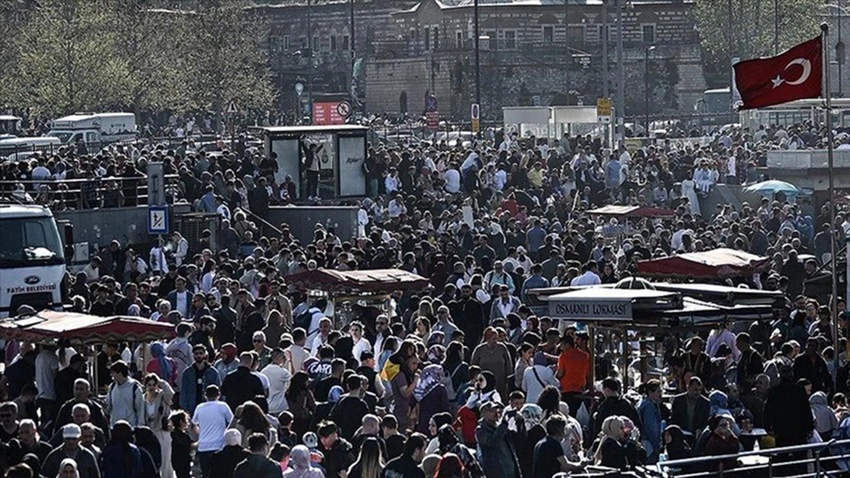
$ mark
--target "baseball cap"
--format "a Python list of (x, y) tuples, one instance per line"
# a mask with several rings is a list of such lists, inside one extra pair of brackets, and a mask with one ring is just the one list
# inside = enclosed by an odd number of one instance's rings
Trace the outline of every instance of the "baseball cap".
[(63, 427), (63, 439), (79, 439), (81, 436), (81, 428), (76, 424), (68, 424)]

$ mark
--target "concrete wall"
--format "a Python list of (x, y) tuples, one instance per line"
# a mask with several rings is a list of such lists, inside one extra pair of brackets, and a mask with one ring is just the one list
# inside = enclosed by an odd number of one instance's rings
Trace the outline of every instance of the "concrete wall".
[(315, 223), (321, 223), (325, 228), (334, 227), (337, 235), (343, 242), (357, 236), (357, 219), (358, 207), (336, 206), (305, 206), (303, 207), (271, 207), (268, 214), (267, 220), (276, 227), (283, 223), (288, 224), (293, 235), (303, 243), (312, 242)]
[[(133, 207), (81, 210), (57, 211), (53, 213), (57, 220), (70, 222), (74, 227), (74, 237), (75, 243), (89, 243), (90, 247), (103, 247), (116, 238), (124, 247), (128, 244), (147, 244), (151, 240), (147, 230), (147, 207), (143, 206)], [(189, 205), (174, 205), (170, 217), (173, 221), (174, 213), (188, 212)]]

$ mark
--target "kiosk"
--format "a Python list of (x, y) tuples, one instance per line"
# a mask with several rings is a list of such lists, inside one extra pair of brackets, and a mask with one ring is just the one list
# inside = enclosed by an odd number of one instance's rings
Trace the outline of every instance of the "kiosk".
[(275, 154), (278, 167), (275, 177), (277, 183), (283, 182), (286, 176), (290, 176), (295, 184), (297, 199), (306, 198), (306, 180), (304, 160), (304, 149), (315, 143), (319, 148), (319, 196), (323, 199), (361, 197), (366, 195), (366, 178), (364, 169), (367, 147), (366, 135), (370, 128), (356, 125), (332, 125), (323, 126), (263, 127), (265, 149), (270, 155)]

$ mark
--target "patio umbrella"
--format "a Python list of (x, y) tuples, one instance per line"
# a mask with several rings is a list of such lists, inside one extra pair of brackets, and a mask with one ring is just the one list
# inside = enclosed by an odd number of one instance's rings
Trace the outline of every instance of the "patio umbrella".
[(750, 185), (744, 188), (745, 192), (761, 194), (762, 195), (772, 195), (780, 192), (787, 195), (795, 195), (799, 193), (799, 189), (795, 186), (787, 182), (776, 180), (769, 180)]

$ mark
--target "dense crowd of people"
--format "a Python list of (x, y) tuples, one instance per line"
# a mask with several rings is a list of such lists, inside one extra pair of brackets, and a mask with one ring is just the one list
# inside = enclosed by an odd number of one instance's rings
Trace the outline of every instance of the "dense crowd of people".
[[(234, 149), (211, 153), (194, 150), (188, 140), (178, 149), (114, 147), (92, 154), (72, 147), (3, 168), (4, 178), (44, 181), (49, 191), (65, 177), (142, 178), (149, 161), (161, 161), (178, 179), (168, 195), (220, 216), (220, 227), (193, 243), (177, 233), (144, 247), (112, 241), (81, 271), (68, 275), (66, 296), (71, 310), (101, 316), (125, 315), (174, 324), (174, 339), (151, 343), (108, 342), (94, 357), (68, 343), (38, 344), (6, 340), (0, 411), (0, 466), (8, 477), (337, 477), (534, 478), (581, 472), (590, 465), (637, 473), (645, 466), (664, 461), (815, 442), (850, 434), (846, 396), (850, 387), (850, 366), (843, 360), (847, 322), (812, 283), (831, 247), (850, 233), (850, 217), (840, 213), (833, 225), (827, 205), (818, 210), (809, 198), (769, 197), (756, 204), (706, 206), (705, 199), (714, 185), (757, 181), (767, 149), (817, 144), (818, 132), (802, 126), (718, 132), (704, 145), (660, 141), (635, 151), (606, 149), (598, 138), (566, 136), (549, 147), (493, 131), (489, 141), (451, 148), (444, 144), (405, 147), (371, 144), (363, 167), (370, 196), (360, 202), (359, 237), (339, 237), (334, 229), (316, 223), (311, 242), (298, 241), (287, 223), (274, 230), (261, 222), (270, 205), (314, 196), (308, 176), (316, 147), (304, 144), (305, 188), (275, 181), (276, 161), (240, 140)], [(660, 373), (641, 384), (621, 374), (608, 346), (579, 324), (563, 324), (535, 308), (533, 289), (615, 283), (633, 274), (638, 260), (725, 247), (773, 258), (767, 270), (728, 285), (780, 292), (773, 319), (723, 324), (710, 331), (671, 331), (653, 359)], [(342, 270), (397, 268), (428, 278), (427, 291), (392, 291), (386, 308), (311, 297), (286, 277), (319, 268)], [(674, 210), (674, 217), (621, 224), (585, 212), (606, 204), (654, 205)], [(136, 185), (116, 179), (112, 188), (125, 204), (135, 204)], [(687, 470), (736, 466), (735, 459), (681, 467)], [(104, 197), (95, 195), (86, 207), (107, 207)], [(15, 312), (22, 317), (36, 312), (26, 305)]]

